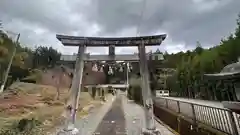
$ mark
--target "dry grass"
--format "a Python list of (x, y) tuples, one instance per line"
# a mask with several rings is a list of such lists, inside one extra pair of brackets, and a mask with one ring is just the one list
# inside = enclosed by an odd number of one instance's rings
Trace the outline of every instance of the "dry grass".
[[(49, 86), (39, 85), (24, 83), (20, 83), (12, 86), (8, 92), (4, 92), (0, 99), (0, 128), (3, 128), (7, 127), (15, 122), (20, 120), (24, 118), (28, 118), (29, 119), (34, 118), (42, 123), (41, 127), (45, 130), (50, 130), (59, 125), (63, 123), (64, 119), (63, 114), (64, 110), (69, 94), (67, 89), (61, 89), (60, 100), (56, 100), (56, 88)], [(101, 101), (93, 101), (90, 95), (86, 92), (82, 92), (80, 98), (78, 111), (77, 118), (80, 118), (88, 113), (89, 109), (84, 109), (84, 107), (89, 106), (99, 106)]]

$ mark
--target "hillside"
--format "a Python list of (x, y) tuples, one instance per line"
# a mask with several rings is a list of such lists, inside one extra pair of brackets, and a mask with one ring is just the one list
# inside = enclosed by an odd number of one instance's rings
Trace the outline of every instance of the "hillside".
[[(17, 82), (10, 86), (0, 97), (0, 129), (6, 129), (10, 128), (12, 130), (13, 126), (20, 120), (25, 118), (30, 119), (34, 118), (39, 124), (41, 129), (44, 129), (44, 132), (49, 132), (57, 126), (62, 124), (65, 119), (64, 112), (65, 105), (69, 96), (69, 89), (60, 89), (60, 99), (56, 101), (56, 88), (51, 86), (41, 85), (34, 84), (28, 83)], [(96, 107), (100, 105), (100, 100), (93, 100), (88, 92), (82, 92), (79, 101), (79, 108), (78, 117), (82, 117), (88, 113), (88, 110), (82, 108), (92, 105)], [(5, 133), (0, 133), (1, 135)]]

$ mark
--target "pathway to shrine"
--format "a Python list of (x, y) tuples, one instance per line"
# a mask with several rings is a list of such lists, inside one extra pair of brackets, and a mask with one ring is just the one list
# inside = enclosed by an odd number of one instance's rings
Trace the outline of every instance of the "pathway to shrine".
[[(79, 135), (141, 135), (142, 133), (142, 129), (146, 123), (144, 115), (144, 112), (143, 107), (137, 104), (132, 101), (129, 101), (124, 92), (120, 92), (117, 96), (109, 96), (107, 97), (107, 101), (100, 109), (96, 109), (91, 112), (88, 116), (82, 119), (77, 119), (76, 122), (76, 127), (80, 130)], [(175, 135), (168, 128), (155, 121), (157, 127), (160, 131), (162, 135)]]
[(126, 135), (125, 127), (125, 120), (124, 113), (122, 107), (122, 102), (121, 97), (118, 96), (114, 102), (113, 103), (111, 108), (104, 117), (100, 124), (99, 125), (95, 132), (95, 134), (110, 135)]

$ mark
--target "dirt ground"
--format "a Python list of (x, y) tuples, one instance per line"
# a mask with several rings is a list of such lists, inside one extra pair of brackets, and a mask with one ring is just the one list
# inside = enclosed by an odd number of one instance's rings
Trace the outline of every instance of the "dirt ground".
[[(67, 101), (68, 101), (70, 94), (69, 88), (70, 88), (72, 80), (69, 73), (74, 72), (70, 69), (66, 67), (64, 73), (60, 67), (56, 67), (45, 71), (39, 71), (38, 76), (35, 75), (36, 82), (37, 84), (18, 82), (15, 83), (2, 93), (0, 95), (0, 129), (9, 128), (15, 123), (24, 118), (30, 119), (34, 118), (42, 123), (41, 126), (44, 130), (49, 131), (54, 130), (54, 128), (63, 124), (66, 117), (65, 113)], [(101, 107), (101, 99), (95, 99), (94, 101), (88, 92), (81, 92), (79, 100), (79, 106), (77, 116), (77, 118), (84, 117), (82, 116), (87, 115), (89, 110), (94, 107)], [(104, 73), (100, 72), (95, 72), (91, 70), (91, 65), (84, 70), (84, 74), (83, 79), (82, 86), (89, 84), (99, 84), (104, 83), (105, 79)], [(56, 86), (60, 86), (60, 98), (61, 99), (57, 100), (57, 90)]]
[[(69, 96), (69, 89), (60, 89), (60, 98), (58, 101), (56, 98), (57, 93), (56, 88), (52, 86), (42, 85), (27, 83), (18, 82), (12, 85), (9, 89), (4, 91), (0, 96), (0, 129), (5, 127), (10, 126), (15, 122), (21, 119), (26, 118), (31, 119), (29, 118), (34, 118), (42, 122), (42, 126), (47, 130), (50, 130), (59, 125), (62, 124), (65, 119), (64, 116), (65, 105)], [(77, 117), (81, 117), (87, 114), (89, 109), (83, 109), (86, 108), (91, 108), (87, 106), (91, 106), (96, 107), (100, 106), (100, 100), (93, 100), (88, 92), (82, 92), (79, 101), (79, 111)]]

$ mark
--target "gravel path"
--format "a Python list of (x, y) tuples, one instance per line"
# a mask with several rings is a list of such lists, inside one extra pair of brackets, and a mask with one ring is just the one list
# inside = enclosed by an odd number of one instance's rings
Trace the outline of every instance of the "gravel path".
[[(99, 124), (102, 120), (105, 115), (111, 107), (113, 102), (115, 101), (116, 97), (114, 96), (109, 96), (105, 99), (107, 99), (107, 103), (106, 101), (100, 108), (96, 108), (92, 110), (91, 111), (88, 115), (81, 119), (78, 119), (76, 122), (75, 127), (78, 128), (80, 132), (79, 135), (92, 135), (97, 128)], [(62, 129), (63, 129), (63, 127), (59, 128)]]
[(111, 107), (113, 102), (114, 102), (116, 97), (109, 96), (107, 99), (108, 101), (99, 109), (100, 108), (94, 109), (93, 109), (89, 115), (82, 119), (77, 121), (76, 123), (76, 127), (80, 130), (80, 135), (92, 135), (97, 127), (98, 127), (99, 124), (102, 120), (105, 115)]
[[(145, 128), (145, 123), (144, 112), (143, 108), (139, 105), (133, 102), (134, 101), (129, 101), (124, 93), (120, 93), (115, 97), (108, 98), (108, 102), (107, 102), (99, 109), (100, 108), (91, 111), (93, 112), (81, 120), (77, 120), (76, 125), (76, 126), (80, 131), (79, 135), (141, 135), (141, 131), (144, 126)], [(162, 135), (175, 135), (165, 127), (156, 121), (156, 125), (158, 130), (160, 130), (161, 134)]]
[[(122, 101), (124, 113), (125, 114), (126, 124), (127, 135), (141, 135), (141, 129), (145, 127), (145, 123), (144, 112), (143, 107), (137, 104), (132, 101), (129, 101), (125, 95), (122, 95)], [(156, 121), (155, 121), (157, 129), (160, 130), (161, 135), (174, 135), (174, 133), (173, 133), (165, 127)]]
[(117, 97), (117, 98), (114, 102), (111, 109), (109, 111), (105, 116), (102, 121), (99, 125), (95, 132), (95, 134), (102, 135), (126, 135), (125, 126), (125, 121), (124, 114), (122, 108), (122, 104), (121, 97)]

